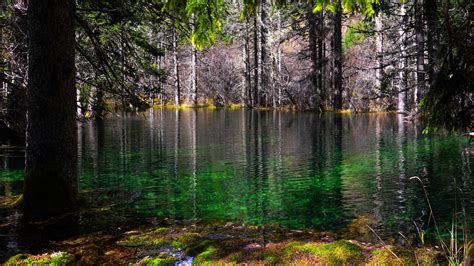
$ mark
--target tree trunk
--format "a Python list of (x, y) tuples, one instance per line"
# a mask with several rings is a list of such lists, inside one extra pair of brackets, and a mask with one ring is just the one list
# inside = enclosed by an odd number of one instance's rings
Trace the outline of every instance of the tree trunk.
[(405, 103), (406, 101), (407, 78), (406, 71), (407, 62), (406, 43), (406, 7), (404, 3), (401, 4), (400, 13), (401, 18), (400, 25), (399, 34), (401, 41), (400, 49), (399, 68), (399, 77), (398, 100), (398, 104), (397, 109), (398, 113), (405, 113), (406, 109)]
[(334, 110), (341, 110), (343, 106), (342, 99), (343, 88), (342, 85), (342, 39), (342, 9), (341, 0), (338, 0), (336, 7), (336, 11), (334, 13), (334, 36), (333, 49), (334, 71), (334, 80), (333, 84), (334, 86), (333, 90), (334, 94)]
[(28, 7), (28, 44), (29, 48), (28, 57), (28, 89), (27, 98), (28, 106), (27, 125), (25, 178), (23, 196), (19, 202), (27, 214), (37, 214), (46, 215), (72, 209), (76, 206), (77, 186), (77, 141), (75, 71), (75, 34), (74, 23), (75, 1), (71, 0), (30, 0)]
[(422, 0), (416, 0), (415, 13), (415, 21), (416, 43), (416, 62), (417, 68), (416, 70), (417, 84), (414, 95), (414, 99), (415, 109), (418, 109), (418, 104), (425, 92), (425, 74), (424, 63), (425, 59), (424, 54), (425, 49), (424, 48), (424, 42), (425, 38), (424, 37), (423, 4)]
[(311, 73), (311, 80), (313, 87), (313, 94), (317, 95), (318, 83), (318, 70), (319, 66), (318, 59), (317, 38), (317, 20), (316, 16), (312, 11), (313, 4), (309, 4), (307, 8), (308, 31), (309, 45), (309, 50), (312, 68)]
[(253, 93), (254, 95), (252, 101), (253, 99), (252, 105), (255, 106), (259, 104), (259, 98), (260, 91), (259, 80), (259, 52), (258, 45), (259, 47), (258, 34), (258, 14), (259, 13), (255, 12), (254, 17), (254, 67), (254, 88)]
[(317, 41), (318, 57), (318, 66), (317, 73), (318, 79), (317, 77), (318, 82), (320, 97), (320, 103), (319, 105), (321, 110), (325, 110), (326, 93), (323, 79), (324, 63), (323, 64), (324, 58), (324, 44), (325, 32), (324, 27), (325, 29), (324, 22), (324, 9), (319, 12), (318, 17), (319, 25), (319, 36), (317, 37), (318, 43)]
[[(197, 54), (197, 50), (194, 44), (191, 44), (191, 87), (191, 96), (192, 102), (194, 106), (197, 106), (198, 102), (197, 91), (197, 77), (196, 72)], [(193, 12), (192, 17), (192, 30), (194, 33), (195, 27), (195, 15)]]
[(181, 89), (180, 85), (179, 68), (178, 47), (178, 40), (177, 33), (176, 29), (174, 29), (173, 34), (173, 50), (174, 70), (174, 77), (175, 101), (175, 105), (178, 106), (181, 104)]
[(243, 84), (241, 100), (242, 105), (245, 104), (248, 106), (252, 106), (251, 80), (250, 71), (250, 56), (249, 41), (250, 43), (249, 36), (249, 29), (248, 31), (249, 24), (249, 20), (247, 16), (244, 23), (243, 22), (244, 30), (244, 34), (243, 57)]
[(375, 41), (377, 57), (376, 74), (375, 72), (376, 76), (375, 84), (376, 90), (380, 91), (382, 83), (383, 75), (383, 21), (382, 14), (380, 11), (375, 17)]
[(262, 105), (267, 103), (269, 94), (269, 82), (268, 73), (269, 75), (268, 66), (268, 60), (267, 41), (268, 33), (267, 22), (267, 0), (260, 0), (260, 29), (261, 27), (260, 34), (260, 46), (261, 69), (260, 73), (261, 77), (261, 91), (265, 93), (266, 96), (264, 100), (262, 93), (260, 93), (259, 98), (259, 104)]
[(436, 50), (437, 52), (438, 34), (438, 28), (437, 5), (437, 0), (424, 0), (423, 4), (424, 4), (425, 13), (426, 17), (427, 33), (427, 41), (428, 63), (428, 67), (427, 71), (428, 75), (429, 83), (431, 85), (433, 81), (434, 77), (434, 71), (437, 66), (437, 55)]

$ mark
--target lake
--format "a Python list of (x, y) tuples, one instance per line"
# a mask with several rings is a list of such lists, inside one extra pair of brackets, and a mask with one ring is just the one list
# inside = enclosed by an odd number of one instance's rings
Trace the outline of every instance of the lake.
[[(442, 135), (424, 136), (419, 125), (403, 121), (402, 115), (386, 114), (335, 115), (306, 112), (293, 112), (210, 109), (186, 109), (182, 110), (157, 109), (126, 117), (110, 117), (101, 122), (83, 122), (78, 124), (80, 191), (122, 191), (127, 193), (126, 199), (117, 195), (121, 211), (127, 217), (155, 217), (160, 219), (240, 222), (248, 224), (278, 224), (291, 228), (312, 228), (324, 230), (339, 230), (358, 217), (368, 217), (375, 222), (374, 229), (382, 235), (415, 232), (414, 220), (421, 229), (429, 228), (429, 209), (423, 189), (424, 185), (439, 225), (449, 225), (452, 214), (464, 206), (467, 213), (474, 214), (473, 155), (464, 151), (469, 145), (466, 137)], [(0, 197), (21, 194), (24, 162), (23, 149), (3, 147), (0, 151)], [(107, 199), (114, 203), (114, 193), (100, 193), (97, 200)], [(423, 184), (410, 177), (419, 176)]]

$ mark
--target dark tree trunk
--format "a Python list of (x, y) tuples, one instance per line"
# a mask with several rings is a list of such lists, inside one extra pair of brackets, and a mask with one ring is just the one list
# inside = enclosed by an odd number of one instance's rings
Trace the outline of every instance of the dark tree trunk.
[(313, 92), (317, 95), (318, 81), (318, 70), (319, 66), (318, 61), (317, 38), (317, 20), (316, 16), (312, 11), (312, 4), (310, 4), (307, 9), (308, 28), (309, 48), (310, 56), (312, 65), (311, 76), (311, 80), (313, 87)]
[(76, 116), (75, 61), (75, 39), (74, 20), (75, 4), (74, 0), (30, 0), (28, 7), (28, 66), (29, 64), (27, 99), (28, 105), (27, 126), (25, 179), (23, 197), (19, 202), (26, 214), (33, 214), (48, 215), (72, 209), (76, 206), (77, 186), (77, 133)]
[(425, 67), (424, 63), (425, 59), (424, 54), (425, 51), (424, 46), (425, 40), (424, 36), (423, 21), (423, 5), (422, 0), (417, 0), (415, 8), (415, 21), (416, 43), (416, 59), (417, 71), (416, 69), (417, 84), (415, 94), (415, 110), (419, 102), (423, 96), (425, 92)]
[(334, 87), (333, 89), (334, 97), (334, 110), (342, 110), (342, 92), (343, 94), (342, 80), (342, 31), (341, 33), (342, 27), (342, 9), (341, 2), (342, 1), (338, 0), (336, 7), (336, 11), (334, 13), (334, 30), (333, 34), (334, 38), (333, 45), (334, 74), (334, 79), (333, 83)]
[(318, 68), (317, 73), (318, 87), (321, 101), (319, 105), (321, 110), (324, 110), (325, 108), (326, 95), (325, 88), (323, 80), (323, 69), (324, 51), (324, 47), (323, 49), (325, 35), (324, 30), (324, 10), (322, 10), (318, 15), (319, 29), (319, 33), (317, 38), (318, 60)]
[(436, 45), (438, 42), (438, 27), (437, 4), (437, 0), (424, 0), (424, 6), (426, 19), (427, 31), (427, 41), (428, 63), (428, 67), (427, 71), (430, 86), (433, 81), (434, 71), (437, 66), (436, 61), (437, 57), (436, 53), (437, 49)]

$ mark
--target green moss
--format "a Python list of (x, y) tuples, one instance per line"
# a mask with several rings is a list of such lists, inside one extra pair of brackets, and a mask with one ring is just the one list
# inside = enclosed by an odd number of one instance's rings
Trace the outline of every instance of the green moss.
[(124, 246), (129, 247), (138, 247), (147, 246), (153, 244), (153, 242), (146, 238), (141, 236), (137, 236), (133, 235), (135, 236), (131, 236), (127, 239), (121, 241), (117, 244)]
[(178, 260), (176, 257), (168, 256), (167, 257), (161, 258), (160, 257), (156, 258), (151, 258), (147, 257), (142, 259), (141, 261), (136, 264), (138, 265), (142, 265), (157, 266), (161, 266), (174, 265), (174, 263)]
[(384, 265), (412, 265), (416, 264), (413, 255), (409, 252), (400, 248), (392, 247), (386, 247), (372, 251), (370, 259), (367, 265), (381, 266)]
[(362, 261), (363, 259), (362, 249), (357, 245), (345, 240), (335, 241), (335, 242), (320, 244), (309, 243), (305, 244), (293, 244), (290, 246), (290, 250), (297, 251), (313, 255), (322, 259), (326, 262), (333, 265), (348, 264), (355, 264)]
[(19, 254), (12, 257), (4, 264), (6, 265), (66, 265), (74, 260), (74, 256), (66, 252), (55, 252), (57, 253), (45, 254), (36, 256), (24, 254)]
[(158, 234), (164, 235), (167, 234), (171, 231), (170, 228), (162, 227), (159, 228), (154, 231), (154, 232)]
[(202, 252), (194, 258), (193, 263), (198, 265), (202, 265), (203, 263), (211, 261), (216, 259), (217, 253), (218, 253), (218, 249), (217, 248), (213, 246), (209, 246)]
[(436, 250), (432, 248), (420, 248), (414, 251), (417, 256), (418, 260), (421, 265), (435, 265), (439, 264), (439, 261), (443, 259), (442, 256), (441, 252)]

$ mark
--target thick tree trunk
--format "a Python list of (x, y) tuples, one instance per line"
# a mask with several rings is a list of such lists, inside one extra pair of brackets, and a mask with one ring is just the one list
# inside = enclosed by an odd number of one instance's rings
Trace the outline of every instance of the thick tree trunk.
[(44, 215), (69, 210), (76, 206), (77, 184), (77, 133), (76, 116), (75, 63), (75, 37), (74, 22), (75, 0), (30, 0), (28, 7), (28, 66), (28, 85), (27, 102), (28, 100), (25, 179), (23, 197), (19, 202), (27, 214), (40, 214)]
[(425, 92), (425, 63), (424, 65), (425, 58), (424, 53), (425, 51), (424, 46), (425, 40), (424, 36), (423, 5), (423, 0), (416, 0), (415, 13), (415, 22), (416, 44), (416, 64), (417, 68), (416, 71), (417, 83), (414, 95), (414, 99), (415, 109), (418, 109), (418, 104)]
[(342, 97), (343, 90), (342, 83), (342, 7), (341, 2), (342, 1), (338, 0), (335, 13), (334, 11), (334, 36), (333, 49), (334, 71), (334, 80), (333, 84), (334, 86), (333, 90), (334, 96), (334, 110), (341, 110), (343, 106)]
[(400, 25), (399, 34), (401, 42), (400, 48), (399, 69), (399, 77), (398, 100), (398, 104), (397, 109), (398, 113), (404, 113), (406, 110), (406, 100), (407, 80), (406, 69), (407, 63), (406, 40), (406, 7), (404, 3), (402, 3), (400, 9), (400, 14), (401, 18)]
[(179, 67), (178, 46), (178, 39), (176, 29), (174, 29), (173, 34), (173, 51), (174, 71), (174, 79), (175, 99), (175, 105), (178, 106), (181, 104), (181, 100), (180, 102), (181, 96), (180, 78), (179, 75)]

